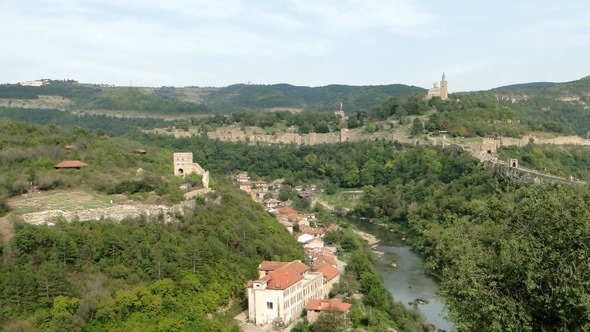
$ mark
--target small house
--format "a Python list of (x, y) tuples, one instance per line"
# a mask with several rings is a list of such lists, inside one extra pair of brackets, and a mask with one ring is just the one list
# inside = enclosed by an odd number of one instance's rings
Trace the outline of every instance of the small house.
[(66, 160), (59, 163), (54, 166), (54, 169), (79, 169), (87, 167), (89, 167), (89, 165), (85, 163), (78, 160)]

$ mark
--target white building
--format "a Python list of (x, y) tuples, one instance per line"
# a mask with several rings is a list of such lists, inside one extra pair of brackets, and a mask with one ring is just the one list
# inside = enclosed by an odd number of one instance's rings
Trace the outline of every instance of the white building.
[(23, 81), (18, 83), (22, 86), (39, 87), (44, 85), (44, 82), (39, 80), (34, 80), (36, 81)]
[(259, 266), (259, 279), (249, 282), (247, 287), (249, 308), (249, 319), (257, 325), (264, 325), (272, 323), (281, 323), (286, 324), (301, 316), (309, 299), (314, 298), (323, 298), (325, 293), (324, 286), (324, 275), (320, 272), (311, 272), (310, 267), (298, 261), (288, 262), (272, 262), (264, 261)]

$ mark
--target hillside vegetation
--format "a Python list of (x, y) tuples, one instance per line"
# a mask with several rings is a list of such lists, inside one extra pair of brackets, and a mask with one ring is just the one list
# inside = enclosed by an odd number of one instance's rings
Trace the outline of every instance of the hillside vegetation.
[(581, 136), (586, 137), (590, 129), (590, 76), (575, 81), (564, 83), (542, 85), (538, 86), (532, 85), (519, 85), (491, 90), (482, 94), (492, 95), (499, 99), (503, 105), (510, 107), (524, 118), (534, 121), (549, 121), (557, 123), (561, 126), (570, 130)]
[(205, 100), (217, 111), (224, 113), (234, 112), (240, 110), (260, 110), (276, 108), (295, 108), (308, 111), (331, 112), (338, 110), (341, 102), (349, 110), (369, 109), (377, 105), (383, 100), (390, 97), (396, 97), (407, 98), (414, 93), (424, 94), (426, 90), (418, 87), (399, 84), (376, 86), (359, 86), (331, 85), (320, 87), (311, 87), (295, 86), (287, 84), (265, 85), (249, 85), (239, 84), (222, 88), (206, 96)]
[[(0, 245), (0, 330), (82, 331), (131, 330), (161, 331), (165, 330), (226, 331), (238, 329), (231, 318), (242, 309), (245, 281), (257, 276), (256, 267), (262, 260), (284, 260), (303, 259), (300, 247), (284, 228), (245, 195), (232, 187), (217, 186), (214, 193), (196, 200), (196, 206), (191, 214), (176, 216), (181, 222), (164, 223), (163, 218), (151, 221), (141, 214), (115, 224), (109, 220), (67, 223), (54, 220), (55, 226), (33, 226), (19, 221), (18, 215), (8, 215), (14, 222), (14, 234), (9, 243)], [(34, 188), (45, 192), (60, 188), (70, 188), (80, 192), (80, 200), (97, 192), (105, 194), (123, 194), (135, 201), (157, 196), (157, 204), (175, 202), (182, 198), (179, 184), (192, 181), (191, 177), (181, 179), (171, 175), (172, 151), (142, 144), (125, 139), (96, 135), (82, 128), (63, 129), (52, 125), (43, 127), (0, 119), (0, 214), (8, 212), (10, 197), (27, 193)], [(91, 167), (78, 170), (54, 170), (53, 166), (63, 159), (78, 159), (87, 162)], [(218, 308), (234, 304), (226, 317)], [(146, 149), (146, 154), (133, 153), (136, 148)]]
[(428, 258), (430, 271), (442, 278), (441, 291), (453, 322), (460, 331), (583, 331), (589, 330), (590, 259), (589, 188), (585, 186), (571, 186), (544, 184), (528, 186), (516, 183), (500, 174), (496, 174), (460, 149), (421, 146), (415, 147), (383, 142), (364, 142), (309, 146), (261, 146), (202, 141), (145, 136), (141, 139), (163, 146), (182, 146), (192, 151), (214, 169), (228, 173), (245, 168), (253, 175), (273, 177), (282, 173), (287, 183), (320, 182), (328, 192), (337, 192), (340, 187), (363, 186), (364, 198), (349, 216), (355, 220), (370, 220), (404, 232), (420, 252)]

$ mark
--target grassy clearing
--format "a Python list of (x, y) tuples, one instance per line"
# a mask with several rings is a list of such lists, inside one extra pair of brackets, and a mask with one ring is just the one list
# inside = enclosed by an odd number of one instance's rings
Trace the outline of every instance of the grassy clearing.
[(104, 207), (108, 207), (112, 204), (118, 204), (129, 200), (124, 195), (111, 195), (109, 196), (91, 192), (76, 190), (57, 190), (55, 191), (33, 193), (10, 199), (7, 203), (11, 206), (13, 214), (20, 214), (45, 210), (52, 210), (75, 211)]
[(348, 190), (331, 195), (323, 194), (318, 196), (319, 199), (333, 206), (337, 206), (350, 209), (354, 208), (361, 199), (363, 194), (355, 191), (360, 191), (360, 189), (356, 190), (352, 189)]

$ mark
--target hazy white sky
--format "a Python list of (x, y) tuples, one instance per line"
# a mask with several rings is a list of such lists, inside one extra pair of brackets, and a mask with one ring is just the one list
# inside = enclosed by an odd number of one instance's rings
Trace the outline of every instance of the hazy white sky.
[(142, 86), (225, 86), (236, 83), (272, 84), (279, 83), (312, 86), (321, 86), (330, 84), (371, 85), (399, 83), (429, 88), (445, 71), (451, 91), (481, 90), (509, 84), (539, 81), (571, 81), (590, 75), (590, 0), (505, 0), (483, 1), (454, 0), (440, 1), (412, 0), (69, 0), (2, 0), (0, 4), (0, 83), (11, 83), (42, 78), (75, 79), (81, 82)]

